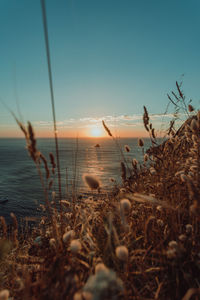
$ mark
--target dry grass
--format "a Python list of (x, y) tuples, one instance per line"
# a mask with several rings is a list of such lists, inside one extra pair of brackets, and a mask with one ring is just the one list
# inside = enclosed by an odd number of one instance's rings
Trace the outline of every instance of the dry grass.
[[(192, 114), (177, 132), (170, 124), (169, 137), (165, 142), (157, 146), (156, 133), (152, 125), (146, 107), (144, 111), (144, 126), (149, 133), (152, 141), (152, 146), (146, 153), (142, 164), (133, 159), (129, 178), (126, 173), (126, 163), (122, 162), (122, 171), (123, 187), (116, 187), (115, 192), (105, 195), (96, 193), (87, 199), (71, 202), (66, 200), (61, 201), (62, 215), (57, 210), (55, 205), (48, 203), (47, 208), (51, 217), (42, 217), (38, 226), (24, 243), (18, 234), (17, 240), (17, 223), (13, 214), (13, 234), (7, 236), (5, 220), (1, 217), (0, 268), (1, 272), (0, 283), (0, 289), (8, 289), (13, 299), (67, 299), (73, 300), (86, 299), (101, 300), (112, 299), (165, 299), (170, 300), (177, 299), (199, 299), (200, 257), (200, 228), (199, 224), (200, 200), (200, 112), (194, 114), (193, 108), (187, 107)], [(34, 161), (42, 161), (44, 165), (45, 189), (48, 190), (49, 176), (57, 170), (53, 158), (50, 154), (52, 169), (51, 173), (46, 159), (37, 152), (34, 136), (30, 131), (30, 123), (27, 130), (24, 125), (20, 124), (30, 145), (29, 152)], [(105, 122), (104, 127), (109, 135), (113, 137)], [(178, 91), (180, 98), (184, 97), (179, 87)], [(97, 189), (97, 183), (93, 179), (92, 183)], [(139, 141), (139, 145), (143, 148), (143, 141)]]

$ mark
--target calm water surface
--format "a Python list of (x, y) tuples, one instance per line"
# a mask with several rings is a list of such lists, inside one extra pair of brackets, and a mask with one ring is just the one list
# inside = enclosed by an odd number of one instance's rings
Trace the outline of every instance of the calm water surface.
[[(39, 203), (43, 203), (43, 196), (40, 181), (34, 164), (27, 153), (25, 139), (0, 139), (0, 201), (9, 200), (5, 203), (0, 205), (0, 214), (9, 219), (10, 212), (14, 212), (19, 219), (25, 216), (33, 216), (37, 215), (37, 210)], [(120, 165), (121, 159), (120, 152), (116, 147), (115, 143), (110, 139), (99, 139), (94, 138), (90, 139), (78, 139), (78, 143), (76, 139), (59, 139), (59, 147), (63, 194), (63, 199), (66, 194), (66, 177), (68, 190), (72, 190), (72, 184), (75, 172), (75, 164), (76, 166), (76, 186), (80, 192), (87, 192), (88, 188), (84, 184), (82, 178), (82, 174), (87, 173), (98, 176), (102, 184), (103, 189), (109, 188), (110, 189), (112, 185), (109, 179), (114, 178), (117, 182), (121, 183), (120, 174)], [(128, 154), (122, 149), (130, 163), (133, 158), (142, 160), (142, 154), (141, 149), (137, 145), (137, 139), (120, 139), (121, 146), (128, 145), (131, 150)], [(54, 139), (37, 139), (37, 147), (48, 159), (48, 153), (51, 152), (55, 153)], [(150, 140), (145, 138), (145, 148), (150, 147)], [(97, 143), (101, 144), (99, 148), (95, 147)]]

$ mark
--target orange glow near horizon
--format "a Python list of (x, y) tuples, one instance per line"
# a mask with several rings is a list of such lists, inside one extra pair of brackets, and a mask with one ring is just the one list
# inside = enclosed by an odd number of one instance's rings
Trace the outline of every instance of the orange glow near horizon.
[[(105, 131), (101, 126), (96, 125), (96, 126), (88, 128), (80, 128), (76, 130), (77, 129), (72, 128), (65, 130), (67, 129), (59, 128), (58, 131), (58, 137), (61, 138), (77, 138), (75, 137), (84, 138), (109, 138), (108, 134)], [(142, 129), (128, 129), (118, 128), (118, 130), (116, 131), (111, 129), (112, 135), (123, 138), (129, 137), (128, 138), (134, 137), (132, 138), (143, 137), (148, 137), (148, 133)], [(0, 138), (23, 138), (24, 136), (20, 129), (16, 127), (17, 128), (6, 129), (8, 130), (1, 130), (0, 128)], [(54, 136), (53, 130), (49, 129), (47, 130), (39, 128), (35, 128), (35, 134), (36, 138), (53, 138)]]

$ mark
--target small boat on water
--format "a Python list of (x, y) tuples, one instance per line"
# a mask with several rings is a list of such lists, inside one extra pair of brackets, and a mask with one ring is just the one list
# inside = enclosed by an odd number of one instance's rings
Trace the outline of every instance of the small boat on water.
[(95, 147), (98, 148), (100, 147), (100, 144), (96, 144)]

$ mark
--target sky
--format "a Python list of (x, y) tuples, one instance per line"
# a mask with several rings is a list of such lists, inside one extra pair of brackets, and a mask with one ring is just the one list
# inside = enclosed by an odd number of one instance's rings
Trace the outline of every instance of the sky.
[[(198, 110), (200, 102), (199, 84), (200, 76), (200, 41), (199, 37), (200, 23), (200, 2), (196, 0), (170, 0), (166, 1), (158, 0), (58, 0), (46, 0), (46, 7), (55, 103), (58, 132), (58, 136), (65, 137), (80, 136), (78, 137), (105, 135), (101, 123), (103, 119), (116, 136), (144, 136), (145, 132), (142, 124), (143, 104), (147, 107), (155, 128), (158, 129), (172, 118), (173, 107), (169, 107), (169, 115), (163, 116), (168, 102), (167, 93), (176, 89), (176, 81), (183, 81), (182, 88), (188, 100), (192, 98), (194, 107)], [(0, 137), (23, 137), (10, 113), (2, 102), (6, 104), (24, 122), (29, 121), (33, 124), (37, 137), (49, 137), (53, 135), (52, 113), (47, 64), (40, 0), (0, 0)]]

